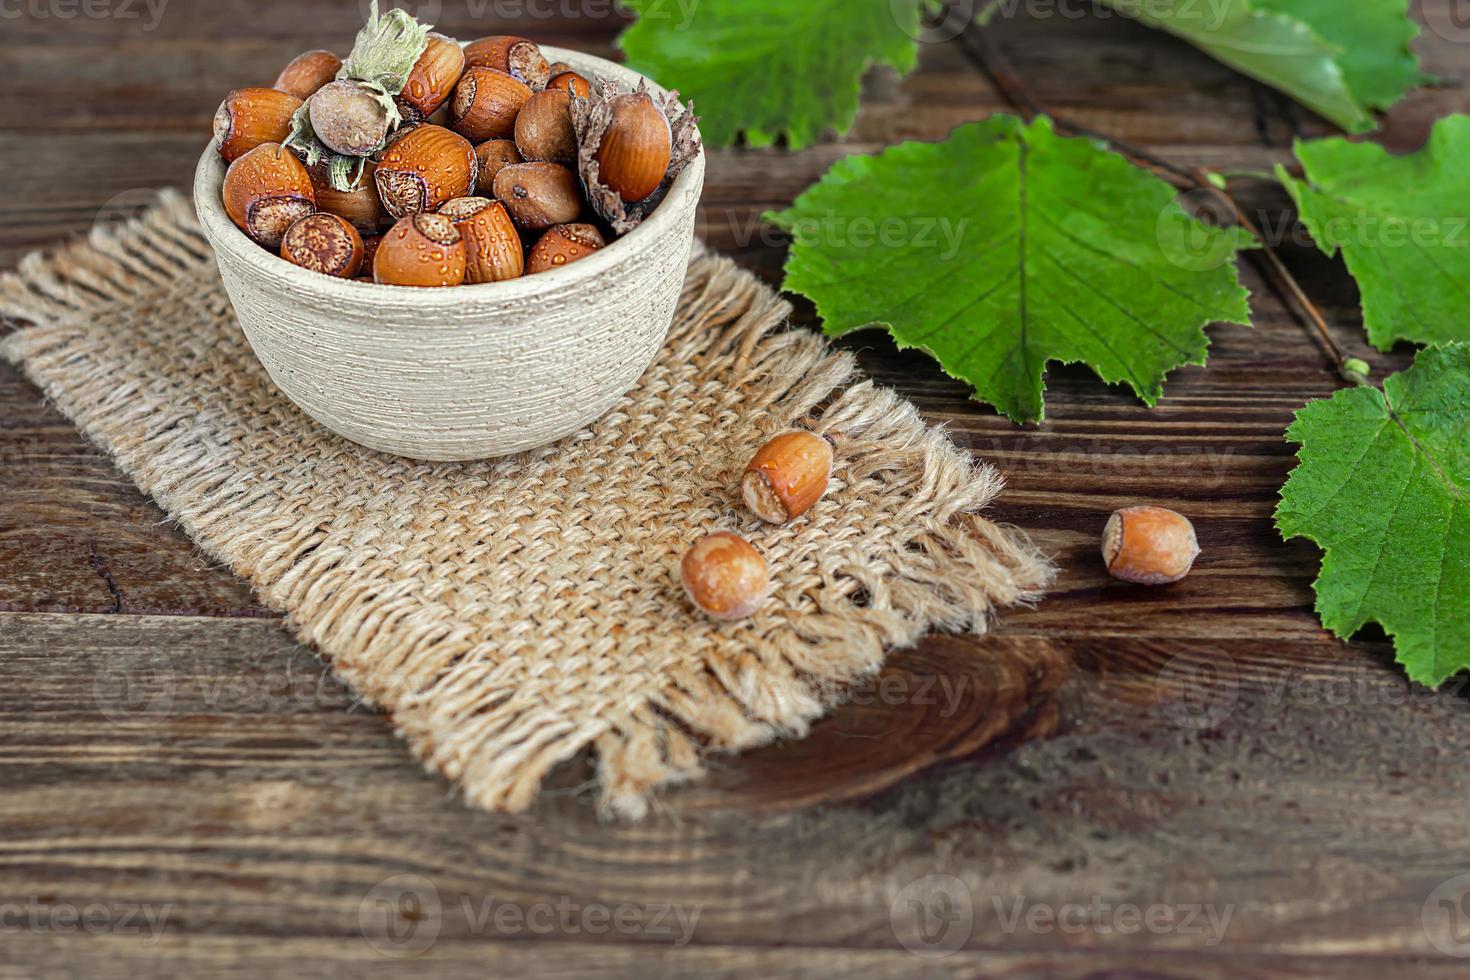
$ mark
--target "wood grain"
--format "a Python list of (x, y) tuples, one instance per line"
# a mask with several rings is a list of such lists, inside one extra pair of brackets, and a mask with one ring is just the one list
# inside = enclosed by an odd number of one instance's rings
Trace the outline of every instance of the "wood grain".
[[(115, 927), (85, 938), (50, 927), (7, 933), (0, 976), (215, 976), (336, 975), (945, 976), (1462, 976), (1464, 962), (1433, 946), (1423, 918), (1435, 887), (1470, 870), (1463, 830), (1467, 706), (1462, 692), (1410, 689), (1375, 630), (1345, 646), (1322, 632), (1311, 610), (1316, 549), (1279, 540), (1269, 516), (1294, 454), (1281, 436), (1295, 408), (1338, 387), (1324, 357), (1256, 263), (1245, 262), (1256, 327), (1214, 327), (1211, 366), (1176, 371), (1155, 411), (1073, 367), (1049, 372), (1047, 424), (1016, 428), (973, 402), (929, 361), (868, 332), (845, 340), (867, 368), (1009, 476), (997, 515), (1030, 530), (1064, 568), (1054, 596), (1008, 620), (995, 641), (937, 636), (896, 657), (876, 684), (800, 741), (730, 760), (704, 784), (669, 794), (656, 818), (642, 825), (599, 825), (589, 806), (590, 758), (565, 766), (536, 812), (515, 820), (469, 811), (409, 760), (384, 719), (362, 709), (228, 574), (210, 565), (10, 367), (0, 367), (0, 611), (0, 904), (174, 906), (160, 942)], [(186, 184), (221, 91), (270, 77), (297, 50), (346, 44), (360, 18), (356, 0), (170, 2), (155, 31), (125, 20), (24, 16), (2, 22), (0, 123), (0, 262), (136, 210), (153, 186)], [(1177, 41), (1118, 18), (1038, 16), (1034, 10), (991, 27), (994, 39), (1047, 107), (1185, 165), (1261, 170), (1289, 160), (1292, 137), (1328, 134), (1326, 125)], [(776, 284), (785, 243), (755, 219), (788, 203), (838, 158), (908, 138), (930, 139), (1007, 105), (959, 43), (923, 44), (920, 70), (905, 80), (874, 72), (856, 130), (799, 154), (735, 149), (711, 153), (699, 234)], [(1096, 557), (1097, 535), (1112, 508), (1145, 500), (1174, 505), (1195, 519), (1205, 551), (1194, 576), (1169, 590), (1146, 592), (1107, 580)], [(522, 910), (549, 903), (700, 908), (692, 943), (680, 948), (666, 935), (486, 929), (464, 913), (492, 897)], [(1224, 940), (1173, 930), (1007, 928), (995, 905), (1052, 908), (1094, 901), (1173, 909), (1203, 903), (1233, 909)], [(363, 937), (359, 909), (377, 884), (402, 873), (429, 878), (443, 901), (438, 939), (420, 958), (385, 956)], [(444, 0), (441, 27), (462, 37), (508, 30), (609, 57), (622, 18), (588, 0), (547, 20), (525, 15), (482, 21), (468, 3)], [(913, 882), (952, 874), (977, 909), (960, 951), (945, 959), (915, 959), (894, 906)], [(1443, 85), (1416, 93), (1387, 118), (1382, 139), (1397, 151), (1415, 148), (1438, 116), (1465, 109), (1470, 46), (1429, 32), (1418, 45)], [(1303, 241), (1287, 241), (1281, 253), (1331, 322), (1337, 341), (1385, 374), (1409, 359), (1365, 348), (1352, 280)], [(1290, 202), (1267, 184), (1241, 184), (1247, 208), (1280, 227)], [(1418, 16), (1445, 26), (1453, 0), (1424, 0)]]

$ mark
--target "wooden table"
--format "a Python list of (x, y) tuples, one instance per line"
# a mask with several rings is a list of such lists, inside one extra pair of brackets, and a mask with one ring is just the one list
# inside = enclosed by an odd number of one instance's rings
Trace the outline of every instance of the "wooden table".
[[(868, 370), (1010, 476), (998, 516), (1030, 530), (1065, 569), (1053, 595), (982, 642), (940, 635), (894, 657), (889, 670), (805, 740), (726, 761), (707, 783), (665, 795), (658, 816), (638, 825), (599, 824), (591, 806), (589, 760), (564, 767), (532, 814), (514, 818), (474, 812), (412, 762), (384, 719), (361, 707), (241, 584), (214, 566), (10, 367), (0, 376), (0, 977), (637, 975), (876, 976), (1396, 976), (1470, 973), (1470, 927), (1433, 942), (1423, 923), (1462, 913), (1469, 869), (1470, 713), (1462, 692), (1410, 689), (1379, 632), (1346, 646), (1323, 632), (1311, 611), (1317, 549), (1278, 538), (1270, 514), (1294, 456), (1282, 433), (1296, 408), (1339, 387), (1330, 365), (1259, 263), (1245, 262), (1257, 326), (1214, 328), (1211, 366), (1177, 371), (1155, 411), (1073, 367), (1050, 371), (1047, 425), (1017, 428), (971, 400), (930, 362), (867, 332), (851, 340)], [(148, 187), (186, 184), (221, 92), (265, 82), (299, 49), (345, 46), (361, 18), (356, 1), (171, 0), (156, 23), (145, 3), (39, 1), (0, 8), (0, 265), (143, 204)], [(1062, 2), (1001, 19), (988, 34), (1047, 108), (1185, 165), (1261, 170), (1290, 159), (1290, 139), (1329, 131), (1306, 112), (1166, 36)], [(905, 81), (875, 73), (856, 130), (801, 154), (734, 150), (712, 153), (700, 233), (773, 284), (785, 249), (755, 218), (788, 203), (839, 157), (911, 138), (931, 139), (1007, 105), (964, 43), (924, 43), (920, 70)], [(1142, 500), (1173, 506), (1195, 519), (1205, 552), (1192, 578), (1153, 592), (1109, 581), (1096, 554), (1100, 528), (1111, 509)], [(603, 2), (443, 3), (439, 25), (460, 37), (511, 31), (609, 56), (622, 20)], [(1371, 357), (1380, 376), (1407, 363), (1407, 352), (1375, 357), (1363, 342), (1355, 288), (1340, 265), (1293, 241), (1281, 250), (1350, 353)], [(1416, 94), (1389, 117), (1382, 137), (1397, 150), (1417, 147), (1436, 117), (1468, 106), (1456, 76), (1470, 66), (1465, 41), (1427, 35), (1420, 48), (1445, 86)], [(1278, 221), (1287, 200), (1263, 183), (1245, 201)], [(1451, 0), (1429, 0), (1422, 15), (1447, 24)]]

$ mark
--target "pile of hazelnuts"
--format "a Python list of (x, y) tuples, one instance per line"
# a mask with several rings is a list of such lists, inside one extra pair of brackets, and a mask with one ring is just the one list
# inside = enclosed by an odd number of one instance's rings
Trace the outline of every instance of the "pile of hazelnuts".
[[(490, 36), (463, 47), (453, 39), (432, 32), (396, 97), (346, 75), (342, 59), (324, 49), (304, 53), (287, 65), (272, 88), (244, 88), (229, 93), (214, 119), (215, 146), (229, 164), (223, 187), (223, 204), (234, 223), (257, 243), (301, 267), (333, 277), (399, 286), (438, 287), (499, 282), (558, 268), (594, 253), (652, 211), (674, 176), (677, 126), (670, 126), (671, 109), (683, 113), (674, 96), (658, 100), (645, 89), (624, 93), (608, 82), (587, 77), (563, 63), (550, 64), (537, 44), (520, 36)], [(312, 147), (354, 165), (348, 179), (295, 142), (308, 122)], [(675, 120), (693, 131), (693, 118)]]

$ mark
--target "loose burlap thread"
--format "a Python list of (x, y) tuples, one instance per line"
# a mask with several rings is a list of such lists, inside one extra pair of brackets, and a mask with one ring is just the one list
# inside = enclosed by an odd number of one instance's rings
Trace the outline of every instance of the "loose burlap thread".
[[(855, 682), (879, 668), (887, 650), (911, 644), (931, 628), (984, 632), (999, 608), (1038, 600), (1052, 571), (1021, 534), (978, 516), (1002, 488), (997, 472), (958, 450), (899, 397), (856, 376), (854, 360), (810, 332), (786, 328), (789, 306), (751, 275), (697, 246), (666, 346), (641, 381), (604, 419), (549, 447), (496, 461), (424, 464), (366, 450), (317, 426), (273, 386), (239, 329), (190, 204), (166, 191), (155, 208), (52, 254), (30, 256), (0, 280), (0, 314), (22, 322), (0, 348), (210, 555), (250, 583), (364, 700), (384, 710), (417, 756), (486, 810), (518, 811), (530, 806), (549, 770), (589, 746), (596, 754), (603, 809), (628, 818), (645, 815), (654, 789), (700, 776), (706, 755), (800, 736)], [(738, 477), (761, 440), (795, 424), (833, 436), (840, 448), (830, 491), (806, 518), (786, 527), (766, 526), (744, 511)], [(692, 610), (677, 583), (677, 562), (692, 540), (717, 528), (741, 532), (767, 556), (777, 588), (764, 610), (743, 624), (716, 624)]]

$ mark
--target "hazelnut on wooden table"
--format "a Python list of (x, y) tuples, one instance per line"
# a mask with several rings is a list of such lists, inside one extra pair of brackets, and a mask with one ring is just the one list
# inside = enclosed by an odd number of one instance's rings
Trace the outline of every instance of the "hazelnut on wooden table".
[(1143, 585), (1162, 585), (1179, 581), (1188, 575), (1200, 551), (1191, 521), (1175, 511), (1153, 506), (1139, 506), (1117, 510), (1109, 519), (1103, 532), (1102, 553), (1110, 575), (1121, 580)]

